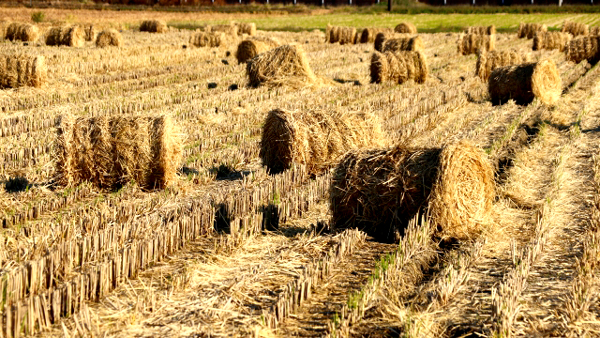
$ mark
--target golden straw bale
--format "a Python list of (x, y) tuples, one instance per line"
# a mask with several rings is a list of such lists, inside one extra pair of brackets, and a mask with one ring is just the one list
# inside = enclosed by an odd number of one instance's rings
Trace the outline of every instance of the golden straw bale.
[(409, 22), (405, 22), (398, 24), (394, 29), (395, 32), (400, 33), (416, 34), (417, 33), (417, 29), (415, 25)]
[(63, 186), (77, 185), (84, 181), (89, 181), (98, 187), (112, 189), (132, 181), (147, 189), (163, 188), (176, 180), (182, 149), (182, 143), (176, 127), (170, 117), (164, 115), (156, 116), (117, 116), (113, 117), (103, 116), (87, 118), (62, 115), (58, 124), (55, 152), (56, 182)]
[(532, 48), (535, 52), (535, 50), (540, 50), (544, 49), (549, 50), (557, 49), (561, 52), (565, 50), (568, 43), (572, 37), (569, 33), (555, 32), (540, 32), (535, 35), (533, 40), (533, 44)]
[(392, 28), (388, 28), (387, 27), (383, 28), (366, 28), (361, 32), (360, 39), (360, 43), (372, 43), (375, 41), (377, 34), (382, 33), (387, 33), (391, 34), (394, 32)]
[(471, 34), (490, 35), (494, 35), (496, 34), (496, 30), (495, 25), (490, 25), (492, 26), (471, 26), (466, 28), (465, 31), (466, 34)]
[(0, 88), (13, 88), (25, 86), (29, 86), (39, 88), (45, 83), (47, 82), (47, 70), (44, 56), (35, 56), (19, 54), (15, 55), (0, 55)]
[(491, 51), (495, 49), (495, 43), (496, 35), (466, 34), (461, 34), (458, 41), (458, 50), (459, 54), (466, 55), (477, 53), (481, 50)]
[(508, 50), (506, 51), (482, 51), (478, 53), (478, 57), (476, 65), (476, 76), (480, 77), (483, 81), (487, 81), (490, 75), (495, 68), (519, 64), (530, 61), (530, 55), (523, 56), (514, 50)]
[(578, 63), (586, 59), (591, 65), (598, 63), (600, 60), (600, 36), (582, 36), (571, 40), (567, 45), (566, 54), (566, 59), (573, 62)]
[(247, 74), (249, 78), (249, 85), (252, 87), (257, 87), (261, 85), (274, 86), (281, 86), (283, 85), (297, 87), (301, 87), (317, 83), (319, 80), (313, 72), (309, 64), (302, 46), (298, 45), (283, 45), (258, 55), (247, 63)]
[(326, 31), (326, 42), (333, 43), (338, 43), (342, 45), (345, 44), (351, 44), (355, 43), (356, 35), (357, 33), (356, 28), (352, 27), (334, 26), (328, 25)]
[(97, 35), (96, 42), (96, 46), (99, 47), (115, 46), (118, 47), (122, 46), (123, 42), (123, 38), (119, 31), (115, 29), (108, 29), (101, 32)]
[(372, 56), (370, 70), (371, 82), (376, 83), (380, 83), (388, 81), (396, 82), (401, 84), (411, 79), (418, 83), (425, 83), (429, 72), (426, 59), (424, 55), (421, 51), (397, 51), (395, 52), (384, 52), (386, 53), (375, 52)]
[(234, 23), (237, 27), (237, 34), (240, 35), (246, 34), (250, 36), (252, 36), (256, 35), (256, 24), (254, 23)]
[(547, 27), (545, 24), (533, 23), (520, 23), (517, 35), (518, 35), (518, 38), (525, 38), (530, 39), (534, 38), (535, 34), (539, 32), (547, 32)]
[(270, 173), (275, 174), (288, 169), (294, 164), (306, 165), (309, 173), (316, 174), (336, 163), (339, 158), (349, 150), (358, 148), (367, 147), (381, 146), (384, 139), (382, 135), (380, 123), (377, 117), (370, 113), (348, 113), (313, 111), (303, 112), (275, 109), (268, 114), (264, 124), (261, 142), (260, 157)]
[(516, 103), (522, 105), (530, 103), (534, 98), (538, 98), (542, 102), (549, 105), (554, 104), (560, 97), (562, 90), (561, 83), (561, 79), (555, 64), (553, 60), (543, 60), (536, 63), (526, 63), (518, 65), (497, 68), (491, 73), (488, 84), (488, 89), (493, 105), (502, 104), (509, 100), (514, 99)]
[(568, 33), (574, 36), (583, 35), (588, 35), (589, 33), (589, 29), (588, 25), (582, 23), (574, 22), (567, 20), (565, 20), (562, 27), (561, 32), (566, 33)]
[(212, 25), (206, 26), (205, 30), (206, 32), (217, 33), (224, 33), (227, 35), (233, 36), (237, 36), (238, 34), (238, 28), (239, 27), (232, 23), (231, 24), (225, 25)]
[(394, 38), (388, 39), (383, 42), (382, 52), (393, 51), (424, 51), (424, 45), (423, 41), (420, 36), (413, 36), (415, 37), (410, 37)]
[(211, 32), (199, 32), (191, 36), (190, 43), (197, 47), (219, 47), (228, 45), (231, 41), (232, 37), (222, 32), (213, 33)]
[(160, 20), (144, 20), (140, 25), (140, 31), (142, 32), (159, 33), (164, 33), (168, 31), (168, 29), (167, 25), (164, 21)]
[(85, 43), (85, 31), (81, 26), (75, 25), (74, 26), (70, 26), (54, 27), (50, 29), (46, 37), (46, 45), (53, 46), (62, 46), (60, 45), (75, 47), (83, 47)]
[(0, 39), (6, 39), (6, 36), (8, 27), (11, 23), (6, 21), (0, 21)]
[(345, 155), (336, 168), (330, 190), (330, 206), (332, 214), (331, 226), (336, 229), (351, 228), (358, 228), (381, 242), (398, 242), (410, 220), (420, 213), (429, 209), (433, 226), (441, 238), (470, 239), (476, 237), (491, 214), (494, 191), (493, 170), (489, 160), (484, 152), (466, 141), (440, 148), (408, 148), (404, 146), (398, 146), (388, 150), (360, 150), (352, 151)]
[(269, 50), (280, 46), (278, 40), (270, 38), (251, 38), (243, 41), (239, 44), (235, 55), (239, 63), (244, 63), (258, 55)]
[(29, 24), (19, 23), (12, 23), (7, 26), (6, 32), (6, 39), (12, 41), (18, 40), (23, 41), (36, 41), (39, 36), (39, 30), (37, 26)]
[(589, 35), (592, 36), (600, 36), (600, 26), (594, 26), (589, 28)]

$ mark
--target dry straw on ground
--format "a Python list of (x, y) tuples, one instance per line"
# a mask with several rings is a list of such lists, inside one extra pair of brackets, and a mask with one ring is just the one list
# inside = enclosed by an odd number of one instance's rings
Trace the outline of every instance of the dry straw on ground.
[(240, 35), (246, 34), (247, 35), (252, 36), (256, 35), (256, 24), (254, 23), (234, 23), (237, 27), (237, 34)]
[(425, 83), (429, 72), (426, 58), (422, 52), (418, 51), (400, 51), (398, 52), (384, 52), (386, 53), (375, 52), (372, 56), (370, 70), (371, 82), (376, 83), (380, 83), (388, 81), (396, 82), (400, 84), (412, 79), (418, 83)]
[(443, 148), (423, 149), (414, 149), (398, 146), (390, 150), (362, 150), (349, 152), (337, 166), (330, 190), (330, 206), (332, 213), (332, 227), (339, 228), (357, 227), (381, 242), (394, 242), (398, 241), (409, 221), (418, 213), (428, 208), (439, 236), (460, 239), (470, 239), (477, 236), (489, 217), (495, 192), (492, 166), (485, 153), (467, 142), (463, 141)]
[(520, 23), (517, 35), (518, 35), (518, 38), (525, 38), (530, 39), (534, 38), (535, 34), (539, 32), (546, 32), (547, 30), (547, 26), (543, 24), (535, 23)]
[(490, 25), (492, 26), (471, 26), (466, 28), (465, 31), (466, 34), (471, 34), (490, 35), (494, 35), (496, 34), (496, 30), (495, 25)]
[(376, 37), (379, 33), (386, 33), (391, 34), (393, 33), (393, 29), (385, 27), (381, 28), (366, 28), (361, 32), (360, 39), (360, 43), (372, 43), (375, 41)]
[(96, 47), (101, 47), (114, 46), (119, 47), (123, 45), (123, 39), (121, 33), (114, 29), (108, 29), (101, 32), (97, 35), (96, 42)]
[(352, 27), (336, 26), (327, 25), (326, 32), (326, 42), (333, 43), (338, 43), (342, 45), (345, 44), (353, 44), (356, 42), (357, 34), (356, 28)]
[(465, 55), (477, 53), (482, 50), (491, 51), (495, 49), (495, 43), (496, 35), (466, 34), (461, 34), (458, 41), (458, 52), (463, 55)]
[(57, 129), (57, 138), (55, 148), (56, 183), (65, 186), (72, 186), (88, 180), (98, 187), (111, 189), (133, 181), (146, 189), (163, 188), (176, 180), (182, 149), (180, 136), (171, 118), (165, 115), (141, 117), (106, 116), (87, 118), (64, 115), (60, 119)]
[(381, 52), (385, 52), (406, 51), (424, 51), (424, 45), (423, 41), (420, 36), (415, 36), (413, 37), (403, 37), (387, 39), (383, 43)]
[(6, 34), (5, 38), (8, 40), (13, 41), (17, 40), (30, 42), (38, 40), (39, 34), (39, 30), (37, 26), (29, 24), (21, 23), (10, 23), (6, 29)]
[(556, 32), (540, 32), (535, 35), (533, 40), (533, 44), (532, 48), (535, 52), (535, 50), (540, 50), (545, 49), (550, 50), (557, 49), (561, 52), (565, 50), (568, 43), (573, 37), (568, 33)]
[(303, 112), (275, 109), (268, 114), (264, 124), (261, 142), (260, 157), (270, 173), (278, 173), (290, 168), (294, 164), (306, 165), (310, 173), (316, 174), (335, 163), (339, 158), (349, 150), (366, 147), (376, 147), (381, 146), (384, 139), (382, 135), (380, 123), (375, 115), (368, 113), (347, 113), (312, 111)]
[(301, 87), (318, 83), (320, 79), (315, 76), (309, 64), (302, 46), (298, 45), (284, 45), (265, 52), (250, 60), (247, 65), (247, 74), (249, 78), (249, 85), (252, 87), (257, 87), (261, 85), (274, 86), (284, 86)]
[(476, 76), (480, 77), (483, 81), (487, 81), (493, 70), (499, 67), (514, 65), (529, 61), (530, 58), (528, 54), (524, 56), (513, 50), (508, 50), (506, 51), (492, 51), (488, 52), (484, 51), (478, 53), (478, 57), (476, 65)]
[(561, 79), (555, 64), (552, 60), (543, 60), (536, 63), (527, 63), (519, 65), (503, 67), (495, 69), (490, 76), (488, 86), (488, 90), (493, 104), (502, 104), (512, 99), (518, 104), (528, 104), (535, 98), (548, 105), (554, 104), (560, 97), (562, 90)]
[(46, 37), (46, 45), (53, 46), (61, 46), (61, 45), (73, 47), (83, 47), (85, 44), (85, 39), (86, 35), (84, 29), (80, 26), (74, 25), (71, 26), (54, 27), (50, 29)]
[(213, 33), (211, 32), (198, 32), (191, 37), (190, 42), (193, 45), (197, 47), (217, 47), (229, 45), (231, 41), (232, 37), (222, 32)]
[(239, 27), (232, 23), (231, 24), (225, 25), (212, 25), (206, 26), (205, 31), (217, 34), (220, 33), (224, 33), (231, 36), (237, 36), (238, 34), (238, 28)]
[(13, 88), (25, 86), (29, 86), (39, 88), (47, 81), (47, 70), (44, 56), (18, 55), (0, 55), (0, 88)]
[(417, 29), (415, 25), (409, 22), (405, 22), (398, 24), (394, 29), (395, 32), (400, 33), (416, 34), (417, 33)]
[(588, 35), (589, 33), (589, 29), (588, 25), (582, 23), (574, 22), (567, 20), (563, 23), (563, 25), (561, 31), (561, 32), (568, 33), (574, 36), (583, 35)]
[(255, 38), (246, 39), (239, 44), (235, 55), (239, 63), (244, 63), (258, 55), (276, 47), (281, 46), (278, 40), (270, 38), (259, 38), (255, 37)]
[(146, 20), (141, 23), (140, 27), (140, 31), (143, 32), (160, 33), (164, 33), (168, 31), (168, 29), (167, 25), (164, 21), (160, 20)]
[(597, 64), (600, 60), (600, 36), (582, 36), (571, 40), (567, 45), (566, 55), (566, 59), (573, 62), (578, 63), (587, 60), (591, 64)]

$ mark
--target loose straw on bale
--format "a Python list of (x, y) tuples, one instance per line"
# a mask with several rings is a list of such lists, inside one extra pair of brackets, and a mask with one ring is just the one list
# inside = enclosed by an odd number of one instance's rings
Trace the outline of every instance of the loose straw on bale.
[(393, 33), (393, 29), (389, 28), (366, 28), (361, 32), (360, 39), (360, 43), (372, 43), (375, 41), (376, 37), (379, 33), (386, 33), (390, 34)]
[(519, 65), (496, 68), (490, 75), (488, 86), (489, 93), (493, 104), (502, 104), (513, 98), (517, 104), (528, 104), (535, 98), (548, 105), (554, 104), (560, 97), (562, 89), (561, 84), (561, 80), (555, 64), (552, 60), (543, 60), (536, 63), (527, 63)]
[(405, 22), (398, 24), (394, 29), (395, 32), (400, 33), (416, 34), (417, 33), (417, 29), (415, 25), (409, 22)]
[(578, 63), (582, 62), (583, 60), (587, 60), (591, 65), (598, 63), (600, 60), (600, 36), (584, 36), (573, 39), (568, 43), (566, 51), (566, 59), (573, 62)]
[(514, 65), (529, 61), (529, 55), (523, 56), (516, 51), (512, 50), (506, 51), (489, 51), (491, 52), (482, 51), (478, 53), (478, 57), (476, 65), (476, 76), (480, 77), (483, 81), (487, 81), (493, 70), (499, 67)]
[(198, 32), (192, 36), (190, 41), (194, 46), (199, 47), (218, 47), (228, 45), (230, 38), (228, 35), (222, 32), (213, 33), (211, 32)]
[(549, 50), (557, 49), (561, 52), (565, 50), (568, 43), (572, 37), (569, 33), (555, 32), (538, 32), (535, 36), (533, 40), (533, 44), (532, 48), (535, 52), (535, 50), (540, 50), (544, 49)]
[(338, 43), (342, 45), (345, 44), (351, 44), (355, 43), (356, 38), (357, 34), (356, 28), (352, 27), (335, 26), (327, 25), (326, 32), (326, 42), (333, 43)]
[(466, 34), (461, 34), (458, 41), (458, 52), (463, 55), (477, 53), (481, 50), (491, 51), (495, 49), (495, 35)]
[(489, 35), (495, 35), (496, 33), (496, 29), (494, 25), (490, 25), (492, 26), (472, 26), (468, 27), (465, 31), (466, 34), (470, 34)]
[(375, 115), (368, 113), (346, 113), (313, 111), (303, 112), (275, 109), (268, 114), (264, 124), (261, 142), (260, 157), (270, 173), (276, 174), (290, 168), (294, 164), (306, 165), (309, 172), (315, 174), (330, 166), (349, 150), (358, 148), (382, 146), (383, 139), (379, 121)]
[(84, 29), (80, 26), (74, 25), (74, 26), (52, 27), (49, 31), (46, 37), (46, 45), (53, 46), (62, 46), (60, 45), (75, 47), (83, 47), (85, 43), (85, 33)]
[(238, 26), (237, 26), (233, 24), (228, 24), (230, 25), (220, 25), (206, 26), (205, 32), (217, 33), (224, 33), (231, 36), (237, 36), (238, 34)]
[(56, 174), (55, 181), (59, 184), (65, 186), (77, 185), (84, 181), (90, 181), (98, 187), (111, 189), (132, 181), (147, 189), (163, 188), (175, 181), (180, 160), (182, 147), (176, 127), (168, 116), (130, 117), (110, 117), (106, 116), (87, 118), (64, 115), (60, 119), (57, 129), (57, 136), (55, 152), (56, 164)]
[(561, 32), (568, 33), (572, 34), (573, 36), (584, 35), (588, 35), (589, 33), (589, 29), (588, 25), (581, 23), (574, 22), (566, 20), (563, 24), (561, 31)]
[(544, 24), (534, 23), (520, 23), (518, 31), (518, 38), (525, 38), (530, 39), (534, 38), (535, 34), (539, 32), (546, 32), (548, 27)]
[(85, 33), (85, 40), (88, 41), (95, 41), (98, 33), (94, 26), (91, 24), (83, 24), (79, 26), (81, 26)]
[(250, 36), (252, 36), (256, 35), (256, 24), (254, 23), (236, 23), (237, 29), (237, 34), (239, 35), (246, 34)]
[(141, 23), (140, 27), (140, 31), (144, 32), (159, 33), (164, 33), (168, 31), (168, 29), (167, 25), (164, 21), (158, 20), (146, 20)]
[(411, 79), (418, 83), (424, 83), (428, 75), (428, 68), (426, 59), (423, 53), (419, 51), (402, 51), (398, 52), (384, 52), (386, 53), (375, 52), (372, 56), (370, 70), (371, 82), (376, 83), (380, 83), (388, 81), (396, 82), (401, 84)]
[(0, 88), (13, 88), (25, 86), (28, 86), (40, 88), (47, 80), (47, 70), (44, 56), (18, 55), (0, 55)]
[(588, 28), (590, 29), (589, 34), (591, 36), (600, 36), (600, 26), (595, 26)]
[(261, 85), (274, 86), (279, 86), (286, 85), (294, 87), (301, 87), (317, 83), (319, 80), (313, 72), (309, 64), (302, 46), (298, 45), (283, 45), (258, 55), (247, 63), (247, 74), (249, 78), (249, 85), (252, 87), (257, 87)]
[(480, 233), (482, 225), (486, 224), (490, 216), (495, 191), (492, 166), (485, 153), (466, 141), (440, 148), (426, 149), (414, 149), (398, 146), (390, 150), (365, 150), (351, 151), (344, 157), (336, 168), (330, 190), (330, 206), (332, 213), (332, 227), (339, 229), (344, 228), (358, 228), (382, 242), (397, 242), (411, 218), (429, 209), (433, 226), (437, 229), (437, 233), (441, 238), (472, 239)]
[(26, 41), (28, 42), (37, 40), (39, 36), (39, 30), (37, 26), (29, 24), (17, 23), (12, 23), (7, 26), (6, 32), (6, 39), (12, 41), (18, 40), (22, 41)]
[(236, 53), (236, 57), (239, 63), (244, 63), (258, 55), (269, 50), (277, 47), (280, 45), (278, 41), (274, 39), (268, 38), (251, 38), (243, 41), (239, 44)]
[(382, 52), (395, 51), (424, 51), (424, 45), (423, 40), (418, 36), (414, 36), (416, 37), (411, 37), (393, 38), (385, 40), (382, 47)]
[(97, 35), (96, 42), (96, 47), (102, 47), (113, 46), (120, 47), (123, 43), (123, 39), (121, 33), (114, 29), (109, 29), (101, 32)]

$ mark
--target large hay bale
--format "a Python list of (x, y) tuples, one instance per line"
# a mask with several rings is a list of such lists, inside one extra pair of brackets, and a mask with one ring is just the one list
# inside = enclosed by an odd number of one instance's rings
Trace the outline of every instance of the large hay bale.
[(426, 59), (424, 55), (421, 51), (399, 51), (397, 52), (384, 52), (386, 53), (375, 52), (372, 56), (370, 70), (371, 82), (376, 83), (380, 83), (388, 81), (392, 81), (401, 84), (411, 79), (418, 83), (425, 83), (429, 72)]
[(120, 47), (123, 43), (123, 39), (121, 33), (114, 29), (108, 29), (101, 32), (97, 35), (96, 42), (96, 46), (103, 48), (109, 46), (113, 46)]
[(490, 51), (495, 50), (495, 41), (496, 35), (466, 34), (461, 34), (458, 41), (458, 50), (459, 54), (466, 55), (477, 53), (481, 50)]
[(231, 24), (225, 25), (212, 25), (206, 26), (205, 30), (206, 32), (215, 33), (224, 33), (233, 37), (238, 35), (238, 28), (239, 27), (232, 23)]
[(480, 77), (483, 81), (487, 81), (490, 75), (494, 69), (501, 67), (509, 66), (523, 63), (524, 62), (528, 62), (530, 58), (529, 55), (523, 56), (516, 51), (512, 50), (508, 50), (506, 51), (489, 51), (491, 52), (482, 51), (478, 53), (478, 57), (476, 65), (476, 76)]
[(164, 188), (176, 179), (182, 148), (181, 140), (175, 125), (169, 117), (164, 115), (142, 117), (104, 116), (87, 118), (64, 115), (60, 119), (57, 129), (55, 156), (56, 182), (63, 186), (77, 185), (84, 181), (90, 181), (98, 187), (112, 189), (132, 181), (147, 189)]
[(561, 83), (561, 79), (553, 60), (543, 60), (536, 63), (526, 63), (518, 65), (497, 68), (490, 74), (488, 89), (493, 105), (502, 104), (513, 98), (517, 104), (528, 104), (535, 98), (546, 104), (554, 104), (560, 97), (562, 90)]
[(251, 38), (243, 41), (239, 44), (235, 55), (239, 63), (244, 63), (258, 55), (269, 50), (280, 46), (280, 44), (277, 40), (269, 38)]
[(415, 34), (417, 33), (417, 29), (415, 25), (409, 22), (403, 22), (399, 24), (394, 28), (394, 30), (395, 32), (400, 33)]
[(85, 43), (85, 31), (81, 26), (75, 25), (74, 26), (70, 26), (54, 27), (50, 29), (46, 37), (46, 45), (53, 46), (61, 46), (61, 45), (73, 47), (83, 47)]
[(533, 40), (533, 44), (532, 48), (535, 52), (535, 50), (540, 50), (544, 49), (549, 50), (557, 49), (561, 52), (565, 50), (568, 43), (572, 37), (569, 33), (555, 32), (537, 32)]
[(261, 142), (260, 157), (270, 173), (275, 174), (288, 169), (294, 164), (300, 164), (305, 165), (310, 173), (317, 174), (326, 168), (332, 166), (344, 154), (349, 150), (365, 147), (374, 147), (381, 146), (384, 139), (381, 130), (380, 123), (375, 115), (368, 113), (346, 113), (313, 111), (303, 112), (275, 109), (268, 114), (264, 124)]
[(392, 34), (394, 29), (385, 27), (385, 28), (364, 28), (360, 35), (360, 43), (372, 43), (375, 41), (376, 37), (379, 33), (385, 33)]
[(213, 33), (211, 32), (198, 32), (191, 37), (190, 42), (193, 45), (197, 47), (216, 47), (225, 46), (229, 44), (231, 37), (226, 34), (222, 32)]
[(18, 54), (16, 55), (0, 55), (0, 88), (13, 88), (25, 86), (29, 86), (39, 88), (47, 81), (47, 70), (44, 56), (35, 56)]
[(37, 26), (29, 24), (19, 23), (10, 23), (6, 29), (6, 39), (12, 41), (19, 40), (28, 42), (37, 40), (39, 36), (39, 30)]
[(534, 38), (535, 34), (539, 32), (546, 32), (548, 27), (544, 24), (534, 23), (520, 23), (517, 35), (518, 35), (518, 38), (525, 38), (530, 39)]
[(484, 152), (465, 141), (442, 148), (424, 149), (410, 149), (403, 146), (398, 146), (390, 150), (365, 150), (351, 151), (344, 157), (336, 168), (330, 190), (330, 206), (332, 214), (332, 228), (358, 228), (382, 242), (398, 242), (410, 219), (429, 208), (432, 224), (437, 230), (439, 236), (460, 239), (469, 239), (477, 236), (481, 229), (481, 225), (486, 223), (490, 215), (494, 193), (493, 173), (491, 164)]
[(423, 41), (420, 36), (415, 36), (413, 37), (409, 37), (393, 38), (385, 40), (382, 47), (382, 52), (395, 51), (424, 51), (424, 45)]
[(496, 34), (496, 30), (495, 25), (490, 25), (492, 26), (471, 26), (466, 28), (465, 31), (466, 34), (471, 34), (490, 35), (494, 35)]
[(280, 86), (285, 85), (299, 87), (316, 83), (318, 79), (313, 72), (309, 64), (302, 46), (298, 45), (283, 45), (258, 55), (247, 63), (247, 74), (249, 78), (249, 85), (252, 87), (257, 87), (261, 85), (274, 86)]
[(336, 26), (327, 25), (326, 34), (326, 42), (333, 43), (338, 43), (342, 45), (345, 44), (354, 44), (356, 40), (357, 33), (356, 28), (352, 27)]
[(240, 35), (246, 34), (247, 35), (252, 36), (256, 35), (256, 24), (254, 23), (236, 23), (237, 29), (237, 34)]
[(562, 27), (561, 32), (566, 33), (568, 33), (574, 36), (583, 35), (588, 35), (589, 33), (589, 29), (588, 25), (582, 23), (574, 22), (567, 20), (565, 20)]
[(144, 20), (140, 25), (140, 32), (160, 33), (164, 33), (168, 31), (167, 23), (161, 20)]
[(578, 63), (586, 59), (590, 64), (597, 64), (600, 60), (600, 36), (582, 36), (571, 40), (567, 45), (566, 54), (566, 59), (573, 62)]

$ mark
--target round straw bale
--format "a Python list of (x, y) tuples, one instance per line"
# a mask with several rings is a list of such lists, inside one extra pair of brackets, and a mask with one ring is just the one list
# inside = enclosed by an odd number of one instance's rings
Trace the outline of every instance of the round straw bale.
[(19, 23), (12, 23), (7, 26), (6, 32), (6, 39), (13, 41), (17, 40), (24, 41), (36, 41), (39, 36), (39, 30), (37, 26), (29, 24)]
[(270, 173), (275, 174), (288, 169), (295, 163), (305, 165), (310, 173), (316, 174), (329, 167), (350, 149), (365, 147), (381, 146), (383, 138), (379, 121), (375, 115), (368, 113), (346, 113), (313, 111), (301, 112), (276, 109), (269, 112), (264, 124), (261, 142), (260, 157)]
[(424, 55), (421, 51), (399, 51), (395, 52), (384, 52), (386, 53), (375, 52), (372, 56), (370, 70), (371, 82), (376, 83), (380, 83), (388, 81), (392, 81), (401, 84), (411, 79), (418, 83), (424, 83), (428, 75), (428, 68), (426, 59)]
[(466, 28), (465, 31), (466, 34), (471, 34), (490, 35), (495, 35), (496, 33), (496, 29), (494, 25), (490, 25), (492, 26), (471, 26)]
[(254, 23), (234, 23), (237, 27), (237, 34), (241, 36), (241, 35), (246, 34), (250, 36), (252, 36), (256, 35), (256, 24)]
[(47, 70), (44, 56), (35, 56), (19, 54), (15, 55), (0, 55), (0, 88), (13, 88), (25, 86), (29, 86), (39, 88), (47, 81)]
[(476, 65), (476, 76), (480, 77), (483, 81), (487, 81), (490, 75), (495, 68), (519, 64), (530, 61), (530, 55), (523, 56), (514, 50), (508, 50), (506, 51), (481, 51), (478, 53), (478, 57)]
[(257, 55), (267, 51), (280, 45), (278, 41), (274, 39), (268, 38), (251, 38), (243, 41), (239, 44), (235, 55), (239, 63), (243, 63), (253, 58)]
[(394, 38), (388, 39), (383, 42), (382, 52), (393, 51), (424, 51), (424, 45), (423, 41), (420, 36), (415, 36), (413, 37), (408, 37)]
[(112, 189), (132, 181), (147, 189), (164, 188), (175, 180), (181, 154), (181, 140), (171, 119), (166, 115), (141, 117), (122, 116), (110, 117), (104, 116), (89, 118), (76, 118), (70, 115), (63, 115), (60, 119), (57, 129), (55, 155), (56, 183), (65, 186), (76, 185), (88, 180), (98, 187)]
[(46, 45), (53, 46), (59, 46), (61, 45), (75, 47), (83, 47), (85, 43), (85, 33), (84, 29), (80, 26), (74, 25), (74, 26), (52, 27), (49, 31), (46, 37)]
[(386, 33), (390, 34), (394, 33), (392, 28), (385, 27), (383, 28), (366, 28), (361, 32), (360, 39), (360, 43), (372, 43), (375, 41), (377, 34), (382, 33)]
[(394, 28), (394, 32), (401, 33), (415, 34), (417, 33), (417, 29), (415, 25), (409, 22), (403, 22), (399, 24)]
[(590, 64), (597, 64), (600, 60), (600, 36), (582, 36), (571, 40), (567, 45), (566, 54), (566, 59), (573, 62), (578, 63), (586, 59)]
[(548, 27), (544, 24), (534, 23), (520, 23), (517, 35), (518, 35), (518, 38), (523, 38), (532, 39), (535, 35), (536, 33), (541, 32), (546, 32)]
[(123, 42), (122, 35), (117, 30), (113, 29), (108, 29), (101, 32), (97, 35), (96, 42), (96, 46), (99, 47), (115, 46), (118, 47), (122, 46)]
[(140, 25), (140, 31), (142, 32), (159, 33), (164, 33), (168, 31), (168, 29), (167, 25), (164, 21), (160, 20), (144, 20)]
[(356, 28), (352, 27), (334, 26), (328, 25), (326, 32), (326, 41), (330, 43), (338, 43), (342, 45), (345, 44), (354, 44), (356, 36), (357, 33)]
[(493, 172), (488, 159), (484, 152), (465, 141), (442, 148), (414, 149), (398, 146), (390, 150), (360, 150), (352, 151), (345, 155), (336, 168), (330, 190), (330, 206), (332, 213), (332, 228), (358, 228), (382, 242), (398, 242), (410, 219), (429, 208), (432, 216), (432, 226), (436, 227), (441, 237), (454, 237), (458, 239), (472, 238), (480, 231), (480, 227), (489, 214), (494, 194)]
[(218, 25), (206, 26), (205, 32), (217, 33), (224, 33), (231, 36), (237, 36), (238, 34), (238, 28), (239, 27), (232, 23), (231, 24), (225, 25)]
[(382, 52), (383, 50), (383, 45), (386, 40), (390, 38), (391, 34), (385, 33), (386, 32), (381, 32), (377, 34), (376, 35), (374, 42), (374, 47), (375, 51)]
[(589, 29), (588, 25), (582, 23), (574, 22), (567, 20), (565, 20), (562, 27), (561, 32), (565, 33), (569, 33), (574, 36), (583, 35), (588, 35), (589, 33)]
[(197, 47), (218, 47), (228, 45), (230, 41), (231, 37), (222, 32), (213, 33), (211, 32), (198, 32), (191, 37), (190, 43)]
[(518, 65), (497, 68), (490, 75), (488, 86), (488, 90), (493, 104), (495, 105), (504, 103), (513, 98), (516, 103), (522, 105), (530, 103), (534, 98), (538, 98), (542, 102), (549, 105), (554, 103), (559, 99), (562, 90), (561, 83), (561, 79), (555, 64), (552, 60), (543, 60), (536, 63), (526, 63)]
[(458, 41), (458, 50), (459, 54), (466, 55), (477, 53), (481, 50), (491, 51), (495, 49), (495, 41), (496, 35), (466, 34), (461, 34)]
[(318, 79), (313, 72), (309, 64), (302, 46), (298, 45), (283, 45), (258, 55), (247, 63), (247, 74), (249, 78), (249, 85), (252, 87), (257, 87), (261, 85), (274, 86), (280, 86), (285, 85), (299, 87), (316, 83)]
[(535, 50), (540, 50), (544, 49), (549, 50), (557, 49), (561, 52), (565, 50), (568, 43), (572, 37), (569, 33), (555, 32), (537, 32), (533, 40), (533, 44), (532, 48), (535, 52)]

